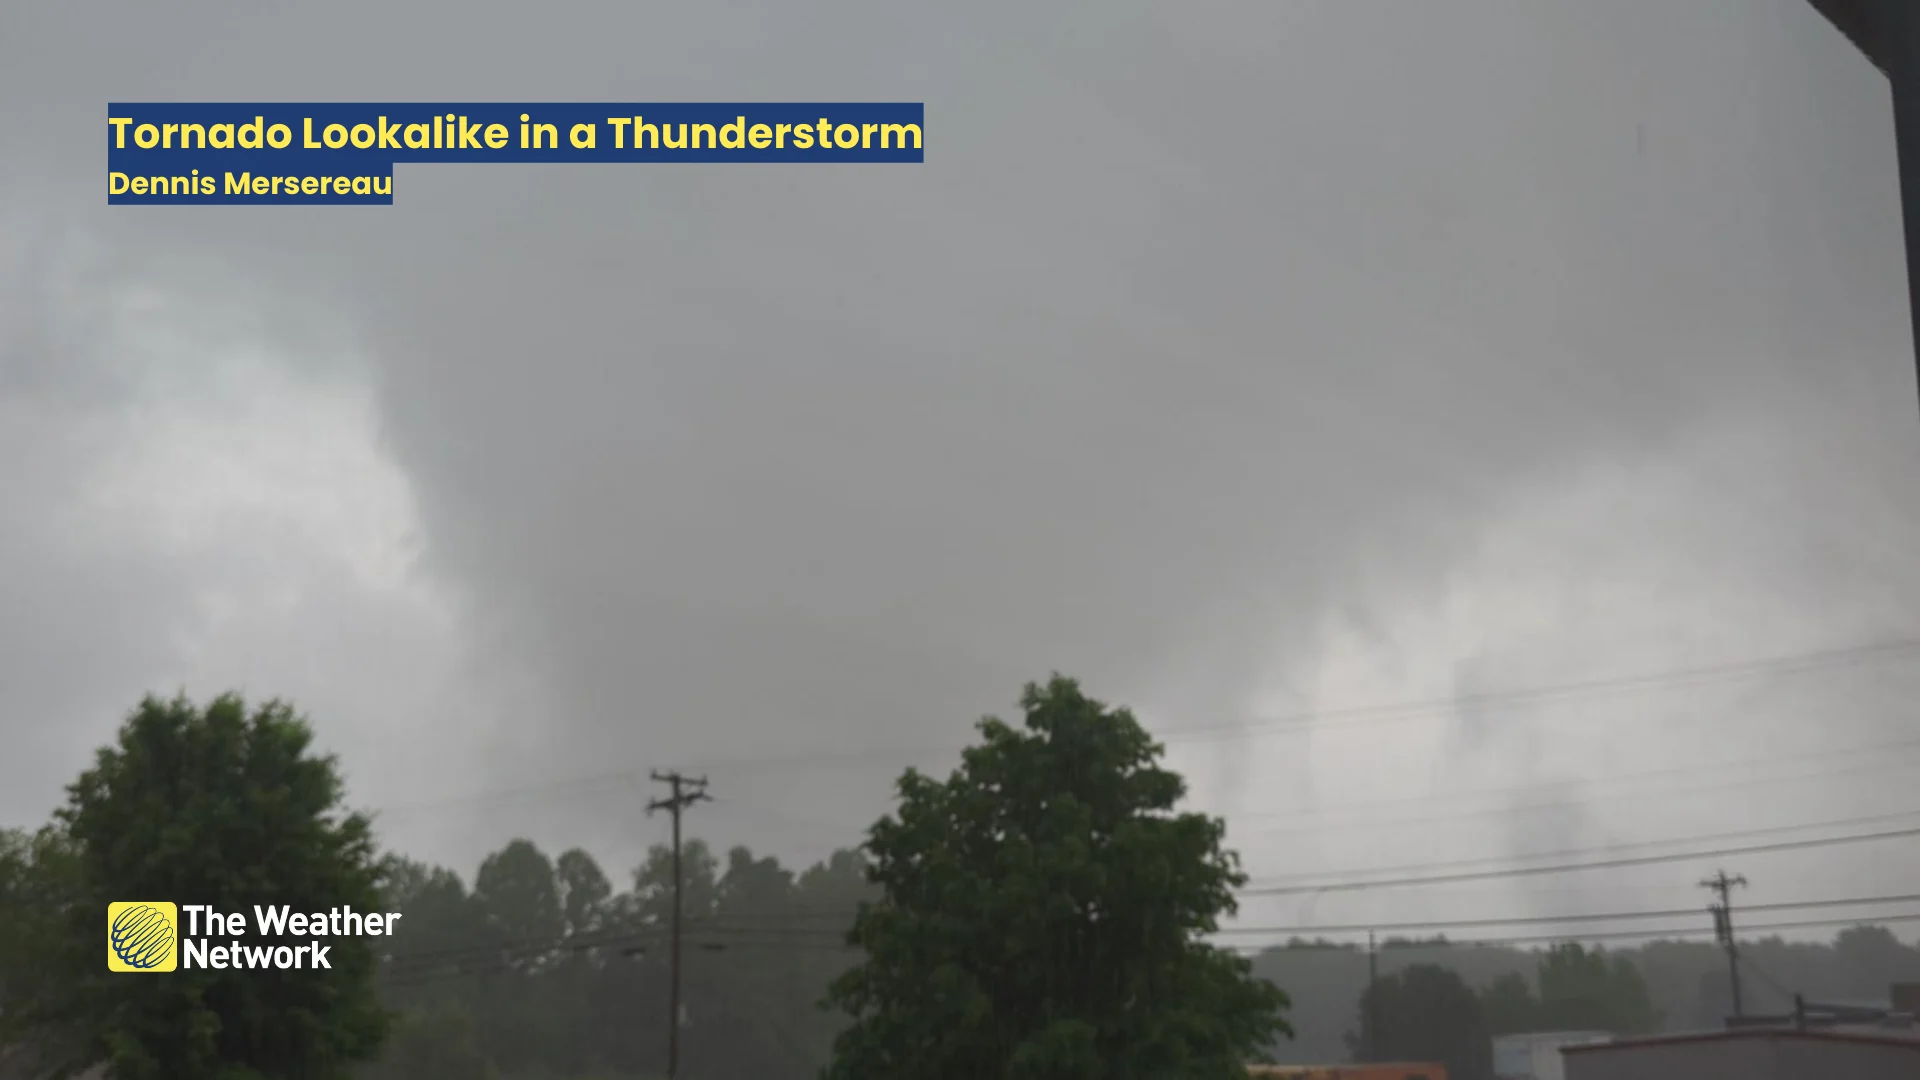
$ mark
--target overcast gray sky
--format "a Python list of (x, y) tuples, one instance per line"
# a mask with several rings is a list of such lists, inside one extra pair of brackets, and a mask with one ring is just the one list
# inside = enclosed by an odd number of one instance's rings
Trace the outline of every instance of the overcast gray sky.
[[(806, 862), (856, 838), (905, 764), (945, 767), (982, 712), (1010, 714), (1021, 683), (1061, 669), (1169, 735), (1172, 758), (1263, 880), (1916, 812), (1915, 649), (1852, 650), (1920, 639), (1920, 438), (1886, 82), (1800, 0), (1190, 3), (954, 4), (11, 4), (0, 19), (0, 824), (37, 824), (142, 692), (282, 694), (307, 710), (393, 846), (463, 870), (514, 835), (591, 849), (618, 872), (664, 833), (644, 816), (649, 767), (705, 769), (719, 801), (694, 812), (694, 832)], [(924, 166), (402, 166), (392, 208), (106, 207), (100, 121), (109, 100), (852, 100), (925, 101), (929, 142)], [(1253, 922), (1529, 914), (1696, 902), (1702, 863), (1256, 904)], [(1919, 891), (1910, 841), (1735, 859), (1765, 900)]]

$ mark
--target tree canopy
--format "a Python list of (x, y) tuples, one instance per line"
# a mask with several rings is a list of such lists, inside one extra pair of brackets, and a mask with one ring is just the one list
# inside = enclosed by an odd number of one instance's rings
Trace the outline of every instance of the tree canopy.
[(375, 959), (365, 938), (335, 939), (328, 970), (287, 973), (184, 968), (157, 978), (108, 973), (101, 953), (102, 923), (110, 901), (167, 900), (250, 914), (254, 904), (285, 904), (305, 913), (349, 905), (360, 911), (379, 910), (376, 861), (367, 820), (342, 809), (342, 784), (332, 759), (312, 753), (310, 728), (283, 703), (269, 703), (249, 711), (240, 698), (226, 695), (201, 708), (184, 699), (143, 701), (88, 770), (71, 785), (67, 802), (36, 841), (32, 869), (21, 875), (39, 895), (26, 911), (44, 913), (33, 961), (23, 965), (36, 984), (15, 1019), (72, 1065), (104, 1061), (118, 1080), (251, 1080), (269, 1077), (329, 1078), (350, 1076), (352, 1064), (376, 1053), (389, 1023), (373, 982)]
[[(115, 1060), (122, 1076), (339, 1077), (378, 1021), (363, 984), (349, 978), (324, 996), (267, 973), (185, 972), (107, 976), (98, 945), (107, 900), (161, 899), (250, 908), (264, 889), (302, 907), (342, 903), (406, 913), (378, 965), (377, 996), (398, 1017), (379, 1057), (355, 1071), (356, 1080), (643, 1080), (664, 1066), (671, 852), (660, 845), (617, 873), (578, 848), (549, 852), (513, 839), (462, 874), (392, 855), (373, 865), (363, 823), (340, 807), (337, 776), (288, 709), (223, 699), (200, 710), (183, 702), (144, 702), (44, 829), (0, 831), (0, 1076), (50, 1076), (50, 1066)], [(1149, 1037), (1209, 1048), (1262, 1022), (1212, 1005), (1264, 995), (1219, 954), (1190, 955), (1211, 904), (1237, 880), (1230, 856), (1169, 808), (1179, 799), (1137, 728), (1056, 684), (1028, 697), (1028, 721), (1018, 732), (999, 724), (944, 784), (913, 777), (877, 853), (839, 849), (807, 868), (689, 838), (684, 854), (687, 948), (683, 957), (681, 1077), (863, 1075), (841, 1032), (861, 1040), (855, 1053), (899, 1055), (903, 1038), (925, 1038), (929, 1062), (999, 1061), (997, 1076), (1089, 1076), (1073, 1040), (1118, 1057), (1110, 1076), (1233, 1075), (1194, 1049), (1181, 1067), (1125, 1058), (1133, 1043), (1105, 1038), (1116, 998)], [(1720, 1023), (1729, 1005), (1725, 955), (1711, 942), (1665, 941), (1601, 952), (1389, 939), (1375, 959), (1353, 943), (1297, 939), (1254, 958), (1255, 973), (1295, 994), (1282, 1013), (1299, 1035), (1273, 1050), (1296, 1062), (1332, 1062), (1369, 1043), (1351, 1027), (1374, 963), (1381, 973), (1378, 1055), (1442, 1059), (1459, 1080), (1474, 1080), (1480, 1035), (1460, 983), (1478, 986), (1486, 1027), (1494, 1031)], [(1810, 1001), (1884, 1000), (1890, 982), (1920, 982), (1920, 950), (1878, 926), (1855, 926), (1828, 943), (1750, 938), (1742, 953), (1770, 977), (1746, 982), (1748, 1008), (1782, 1013), (1799, 991)], [(836, 977), (856, 967), (875, 994), (861, 1014), (819, 1007)], [(945, 1017), (915, 1026), (913, 1010), (965, 1005), (951, 1046), (937, 1043)], [(880, 962), (859, 969), (863, 953), (845, 940), (862, 900), (877, 904), (862, 927)], [(936, 1072), (913, 1059), (905, 1076), (966, 1075), (964, 1065)], [(349, 899), (377, 880), (379, 901)], [(1437, 963), (1459, 978), (1407, 969)], [(1187, 1000), (1205, 1002), (1200, 1016), (1180, 1014)]]
[(1349, 1046), (1356, 1060), (1439, 1062), (1445, 1066), (1449, 1080), (1488, 1080), (1492, 1072), (1492, 1041), (1477, 997), (1456, 972), (1433, 964), (1414, 964), (1399, 972), (1384, 976), (1362, 993), (1359, 1008), (1360, 1030), (1348, 1036)]
[[(395, 858), (384, 869), (388, 901), (405, 914), (382, 980), (386, 994), (408, 1017), (385, 1054), (363, 1080), (413, 1080), (417, 1077), (654, 1077), (665, 1061), (666, 967), (665, 930), (671, 899), (671, 850), (655, 845), (631, 876), (631, 888), (617, 892), (590, 854), (575, 848), (552, 858), (524, 838), (485, 858), (470, 892), (456, 873)], [(844, 849), (799, 875), (737, 846), (722, 863), (703, 840), (690, 838), (682, 851), (687, 947), (683, 962), (682, 1076), (801, 1077), (817, 1072), (838, 1026), (818, 1006), (831, 978), (851, 965), (854, 956), (839, 939), (859, 900), (871, 894), (859, 853)]]
[(1537, 966), (1538, 994), (1522, 975), (1512, 972), (1492, 982), (1481, 994), (1483, 1010), (1494, 1034), (1554, 1031), (1601, 1031), (1616, 1034), (1642, 1034), (1660, 1029), (1662, 1018), (1652, 1003), (1647, 983), (1638, 968), (1624, 956), (1611, 955), (1600, 949), (1589, 950), (1575, 942), (1552, 947), (1543, 954)]
[(1087, 698), (1074, 681), (1056, 676), (1047, 685), (1026, 687), (1022, 729), (990, 717), (979, 724), (982, 740), (945, 782), (909, 770), (899, 782), (897, 811), (873, 825), (866, 848), (881, 898), (861, 908), (848, 941), (864, 951), (864, 962), (834, 983), (828, 1000), (852, 1016), (825, 1075), (834, 1080), (907, 1075), (933, 1080), (972, 1080), (984, 1076), (1063, 1080), (1179, 1077), (1197, 1080), (1239, 1078), (1287, 1029), (1285, 994), (1251, 974), (1249, 962), (1202, 939), (1235, 907), (1233, 890), (1245, 882), (1219, 820), (1174, 810), (1185, 793), (1182, 778), (1158, 765), (1161, 750), (1129, 713)]

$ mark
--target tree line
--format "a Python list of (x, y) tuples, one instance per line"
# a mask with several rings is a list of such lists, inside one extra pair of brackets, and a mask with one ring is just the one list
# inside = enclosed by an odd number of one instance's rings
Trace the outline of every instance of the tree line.
[[(255, 707), (229, 695), (200, 706), (184, 698), (143, 700), (42, 829), (0, 834), (0, 1075), (166, 1080), (464, 1078), (638, 1078), (658, 1076), (668, 1022), (664, 965), (674, 853), (655, 847), (620, 889), (584, 850), (550, 855), (519, 839), (486, 858), (468, 884), (455, 872), (379, 851), (370, 818), (347, 807), (337, 761), (312, 751), (312, 727), (283, 702)], [(687, 956), (681, 985), (682, 1078), (773, 1077), (1069, 1080), (1239, 1077), (1288, 1033), (1288, 997), (1236, 953), (1209, 943), (1244, 881), (1220, 820), (1179, 811), (1185, 783), (1158, 763), (1163, 751), (1128, 712), (1087, 698), (1070, 678), (1027, 686), (1018, 723), (988, 718), (950, 776), (901, 775), (894, 806), (859, 843), (798, 874), (740, 847), (720, 858), (697, 840), (685, 846), (680, 876)], [(110, 971), (100, 926), (110, 903), (129, 900), (205, 904), (230, 913), (263, 904), (401, 912), (394, 936), (335, 938), (328, 970)]]
[[(1210, 943), (1244, 881), (1220, 820), (1178, 811), (1185, 786), (1131, 715), (1087, 698), (1070, 679), (1028, 687), (1019, 723), (987, 719), (951, 776), (902, 775), (894, 808), (858, 843), (798, 872), (742, 847), (720, 854), (695, 838), (682, 851), (684, 922), (680, 1077), (1016, 1077), (1034, 1080), (1243, 1076), (1247, 1061), (1440, 1060), (1456, 1080), (1487, 1080), (1493, 1035), (1567, 1029), (1633, 1033), (1718, 1024), (1728, 1000), (1722, 954), (1710, 945), (1664, 942), (1609, 952), (1568, 945), (1530, 950), (1444, 941), (1388, 940), (1373, 966), (1356, 946), (1298, 939), (1248, 958)], [(286, 705), (221, 697), (201, 707), (183, 699), (143, 701), (40, 830), (0, 832), (0, 1080), (102, 1071), (121, 1080), (250, 1080), (283, 1077), (376, 1080), (639, 1080), (664, 1075), (673, 852), (660, 845), (617, 880), (580, 848), (550, 854), (524, 838), (506, 843), (468, 877), (379, 849), (371, 820), (345, 806), (337, 762), (312, 752), (312, 729)], [(260, 903), (403, 913), (392, 937), (337, 939), (327, 972), (197, 970), (128, 975), (105, 970), (99, 929), (109, 901), (169, 899), (243, 912)], [(1859, 927), (1828, 943), (1748, 942), (1750, 1006), (1785, 1011), (1795, 990), (1824, 1002), (1884, 998), (1889, 982), (1920, 980), (1920, 953), (1880, 927)]]

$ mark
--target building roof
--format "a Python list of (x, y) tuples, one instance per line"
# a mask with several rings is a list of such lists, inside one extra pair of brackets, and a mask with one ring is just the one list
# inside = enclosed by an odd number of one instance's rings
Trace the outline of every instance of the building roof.
[(1409, 1061), (1405, 1062), (1353, 1062), (1326, 1064), (1254, 1064), (1248, 1066), (1249, 1070), (1261, 1074), (1278, 1074), (1285, 1075), (1301, 1071), (1385, 1069), (1418, 1069), (1439, 1067), (1441, 1063)]
[(1892, 61), (1892, 44), (1899, 7), (1913, 0), (1808, 0), (1812, 5), (1849, 39), (1883, 72), (1890, 72)]
[(1618, 1039), (1610, 1042), (1566, 1046), (1562, 1048), (1562, 1054), (1592, 1054), (1649, 1046), (1744, 1040), (1783, 1040), (1874, 1045), (1898, 1048), (1920, 1054), (1920, 1040), (1869, 1033), (1776, 1028), (1747, 1028)]

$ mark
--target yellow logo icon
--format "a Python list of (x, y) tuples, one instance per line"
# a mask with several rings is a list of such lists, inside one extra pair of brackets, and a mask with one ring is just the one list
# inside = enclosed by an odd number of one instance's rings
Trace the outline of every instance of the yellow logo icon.
[(178, 915), (177, 905), (169, 902), (115, 902), (108, 906), (108, 969), (115, 972), (171, 972), (177, 967)]

